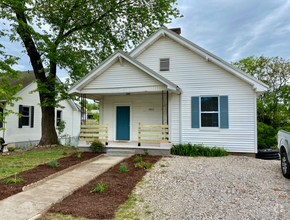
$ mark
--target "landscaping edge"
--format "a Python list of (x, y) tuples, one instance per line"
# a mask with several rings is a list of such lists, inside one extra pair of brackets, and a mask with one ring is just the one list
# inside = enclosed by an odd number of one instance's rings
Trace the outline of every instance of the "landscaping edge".
[(38, 181), (25, 186), (22, 189), (22, 191), (26, 191), (30, 189), (34, 188), (53, 178), (57, 177), (70, 171), (84, 164), (88, 163), (101, 157), (105, 155), (103, 154), (100, 155), (92, 158), (88, 160), (83, 161), (80, 163), (74, 165), (58, 172), (50, 175), (51, 176), (48, 176), (43, 179)]

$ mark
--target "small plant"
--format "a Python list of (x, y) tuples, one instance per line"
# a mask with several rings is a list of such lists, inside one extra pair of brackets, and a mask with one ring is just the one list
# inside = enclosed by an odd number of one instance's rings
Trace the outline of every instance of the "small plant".
[(99, 141), (95, 141), (91, 143), (90, 148), (92, 152), (96, 153), (103, 152), (104, 148), (105, 150), (105, 145), (101, 142)]
[(78, 158), (82, 158), (83, 156), (82, 152), (78, 151), (80, 150), (78, 148), (75, 156)]
[(101, 193), (107, 188), (109, 187), (107, 185), (102, 179), (91, 192), (90, 190), (90, 193), (97, 192), (97, 193)]
[(148, 161), (144, 162), (145, 161), (140, 161), (142, 162), (139, 162), (135, 164), (135, 168), (140, 169), (151, 169), (153, 165)]
[(14, 184), (23, 182), (27, 182), (21, 178), (17, 177), (17, 171), (14, 175), (14, 178), (10, 178), (4, 181), (4, 184), (14, 183)]
[(129, 170), (127, 166), (127, 163), (121, 163), (120, 167), (119, 172), (120, 173), (128, 172)]
[(162, 164), (160, 164), (160, 167), (168, 167), (166, 165)]
[(49, 162), (49, 166), (52, 167), (59, 167), (59, 165), (57, 161), (58, 160), (53, 160)]
[(147, 150), (144, 150), (144, 155), (147, 157), (149, 154)]
[(135, 162), (141, 162), (142, 161), (142, 157), (137, 155), (136, 154), (136, 158), (132, 161)]

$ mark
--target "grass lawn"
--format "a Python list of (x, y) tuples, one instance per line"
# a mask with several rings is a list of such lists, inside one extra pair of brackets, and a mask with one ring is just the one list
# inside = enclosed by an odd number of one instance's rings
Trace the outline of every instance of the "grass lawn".
[[(38, 165), (46, 163), (54, 159), (58, 159), (63, 157), (68, 155), (69, 157), (70, 153), (77, 151), (75, 149), (70, 147), (59, 146), (57, 147), (50, 148), (44, 149), (34, 149), (27, 151), (26, 149), (22, 150), (21, 149), (13, 152), (10, 152), (10, 156), (0, 156), (0, 179), (2, 179), (11, 175), (27, 170), (31, 169), (37, 166)], [(66, 151), (67, 155), (63, 155)]]

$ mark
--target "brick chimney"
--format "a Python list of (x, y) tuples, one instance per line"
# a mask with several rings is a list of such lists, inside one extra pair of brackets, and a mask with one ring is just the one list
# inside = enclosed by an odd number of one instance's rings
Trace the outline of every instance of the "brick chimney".
[(181, 28), (170, 28), (172, 29), (168, 29), (178, 34), (179, 36), (181, 33)]

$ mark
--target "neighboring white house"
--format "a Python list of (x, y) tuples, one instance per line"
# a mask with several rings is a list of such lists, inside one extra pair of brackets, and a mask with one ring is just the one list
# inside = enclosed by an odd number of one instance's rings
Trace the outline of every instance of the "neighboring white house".
[[(29, 146), (32, 144), (38, 144), (41, 137), (41, 119), (42, 115), (40, 106), (39, 105), (40, 101), (38, 92), (36, 92), (31, 94), (29, 93), (37, 88), (37, 84), (32, 81), (36, 79), (35, 78), (33, 71), (23, 72), (28, 78), (21, 77), (23, 88), (15, 95), (18, 97), (22, 97), (22, 100), (15, 102), (13, 107), (9, 107), (7, 108), (20, 113), (23, 115), (20, 119), (16, 114), (11, 114), (6, 117), (6, 123), (1, 123), (0, 126), (4, 126), (5, 130), (0, 131), (0, 137), (4, 138), (6, 143), (13, 144), (18, 147), (24, 147)], [(71, 139), (71, 145), (77, 145), (78, 138), (80, 131), (80, 113), (79, 109), (72, 100), (64, 100), (66, 101), (61, 101), (60, 105), (65, 107), (64, 109), (60, 108), (55, 108), (55, 122), (57, 125), (57, 121), (63, 120), (66, 122), (65, 127), (63, 134), (67, 134)], [(11, 87), (19, 83), (19, 81), (14, 79), (10, 79)], [(62, 140), (62, 144), (66, 141)]]
[(122, 51), (118, 50), (92, 71), (75, 84), (68, 92), (78, 96), (86, 93), (86, 97), (100, 102), (100, 124), (108, 123), (108, 137), (109, 141), (127, 140), (131, 142), (138, 141), (138, 123), (145, 124), (169, 124), (169, 142), (176, 144), (191, 142), (213, 147), (223, 147), (231, 152), (257, 153), (257, 132), (256, 97), (268, 90), (268, 86), (179, 35), (176, 31), (162, 27), (128, 54)]

